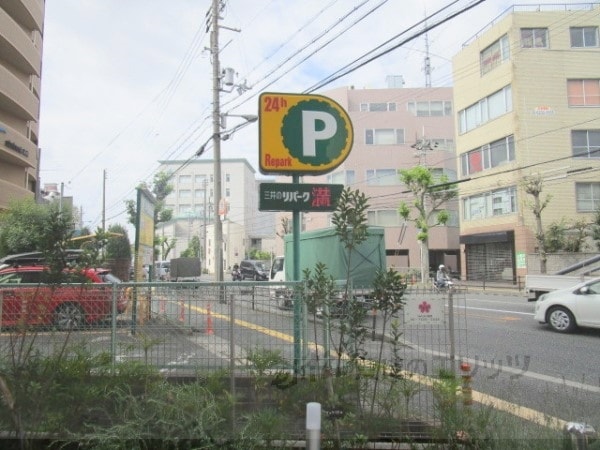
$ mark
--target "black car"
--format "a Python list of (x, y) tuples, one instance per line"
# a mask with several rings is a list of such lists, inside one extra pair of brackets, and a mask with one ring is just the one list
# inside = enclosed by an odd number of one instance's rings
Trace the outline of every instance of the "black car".
[(268, 267), (264, 261), (254, 260), (243, 260), (240, 264), (240, 269), (242, 280), (248, 279), (252, 279), (256, 281), (263, 281), (268, 280), (269, 272)]

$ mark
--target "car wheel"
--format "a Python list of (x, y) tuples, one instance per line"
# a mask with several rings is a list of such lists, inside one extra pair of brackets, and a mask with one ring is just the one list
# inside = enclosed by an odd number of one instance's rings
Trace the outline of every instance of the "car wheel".
[(576, 327), (576, 323), (574, 318), (571, 312), (567, 309), (563, 307), (554, 307), (549, 310), (548, 315), (548, 319), (547, 321), (554, 330), (558, 332), (563, 332), (565, 333), (573, 331)]
[(80, 306), (72, 303), (64, 303), (57, 307), (55, 311), (55, 318), (54, 323), (59, 330), (71, 330), (81, 328), (85, 321), (85, 315)]
[(254, 281), (259, 281), (260, 279), (259, 275), (257, 274), (255, 274), (254, 277)]

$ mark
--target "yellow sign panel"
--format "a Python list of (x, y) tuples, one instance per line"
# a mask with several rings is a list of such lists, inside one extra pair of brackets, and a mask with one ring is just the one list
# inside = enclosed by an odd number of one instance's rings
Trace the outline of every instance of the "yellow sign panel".
[(259, 168), (262, 173), (295, 174), (321, 174), (329, 172), (340, 165), (348, 155), (353, 145), (353, 128), (348, 114), (337, 102), (324, 96), (278, 93), (262, 93), (259, 99), (259, 133), (260, 137)]

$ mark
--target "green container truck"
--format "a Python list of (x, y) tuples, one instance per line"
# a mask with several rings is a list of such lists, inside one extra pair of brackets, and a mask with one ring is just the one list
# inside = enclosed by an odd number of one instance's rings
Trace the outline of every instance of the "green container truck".
[[(345, 283), (348, 278), (354, 289), (371, 289), (377, 271), (386, 271), (386, 259), (384, 229), (380, 227), (368, 227), (368, 238), (350, 251), (346, 248), (333, 228), (328, 228), (300, 233), (299, 246), (300, 279), (302, 279), (304, 269), (308, 268), (313, 272), (318, 261), (326, 265), (328, 273), (336, 280)], [(287, 280), (293, 280), (293, 263), (294, 258), (293, 235), (289, 234), (284, 237), (284, 262), (283, 266), (285, 275), (282, 281)], [(275, 273), (270, 278), (274, 280)]]

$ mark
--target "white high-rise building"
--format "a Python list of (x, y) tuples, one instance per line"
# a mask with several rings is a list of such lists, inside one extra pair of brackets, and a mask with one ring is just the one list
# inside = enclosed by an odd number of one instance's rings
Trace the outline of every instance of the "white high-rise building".
[(214, 195), (213, 160), (179, 161), (160, 161), (159, 171), (171, 174), (172, 193), (165, 199), (165, 207), (173, 211), (173, 219), (165, 223), (161, 223), (156, 231), (157, 235), (176, 239), (175, 248), (169, 253), (168, 258), (178, 257), (186, 249), (193, 236), (198, 236), (203, 250), (201, 257), (203, 261), (203, 268), (214, 274), (214, 220), (221, 220), (223, 231), (223, 267), (225, 271), (243, 259), (251, 249), (272, 252), (275, 232), (275, 215), (270, 212), (259, 212), (258, 207), (258, 182), (256, 178), (256, 172), (246, 159), (221, 159), (222, 182), (221, 207), (214, 205)]

